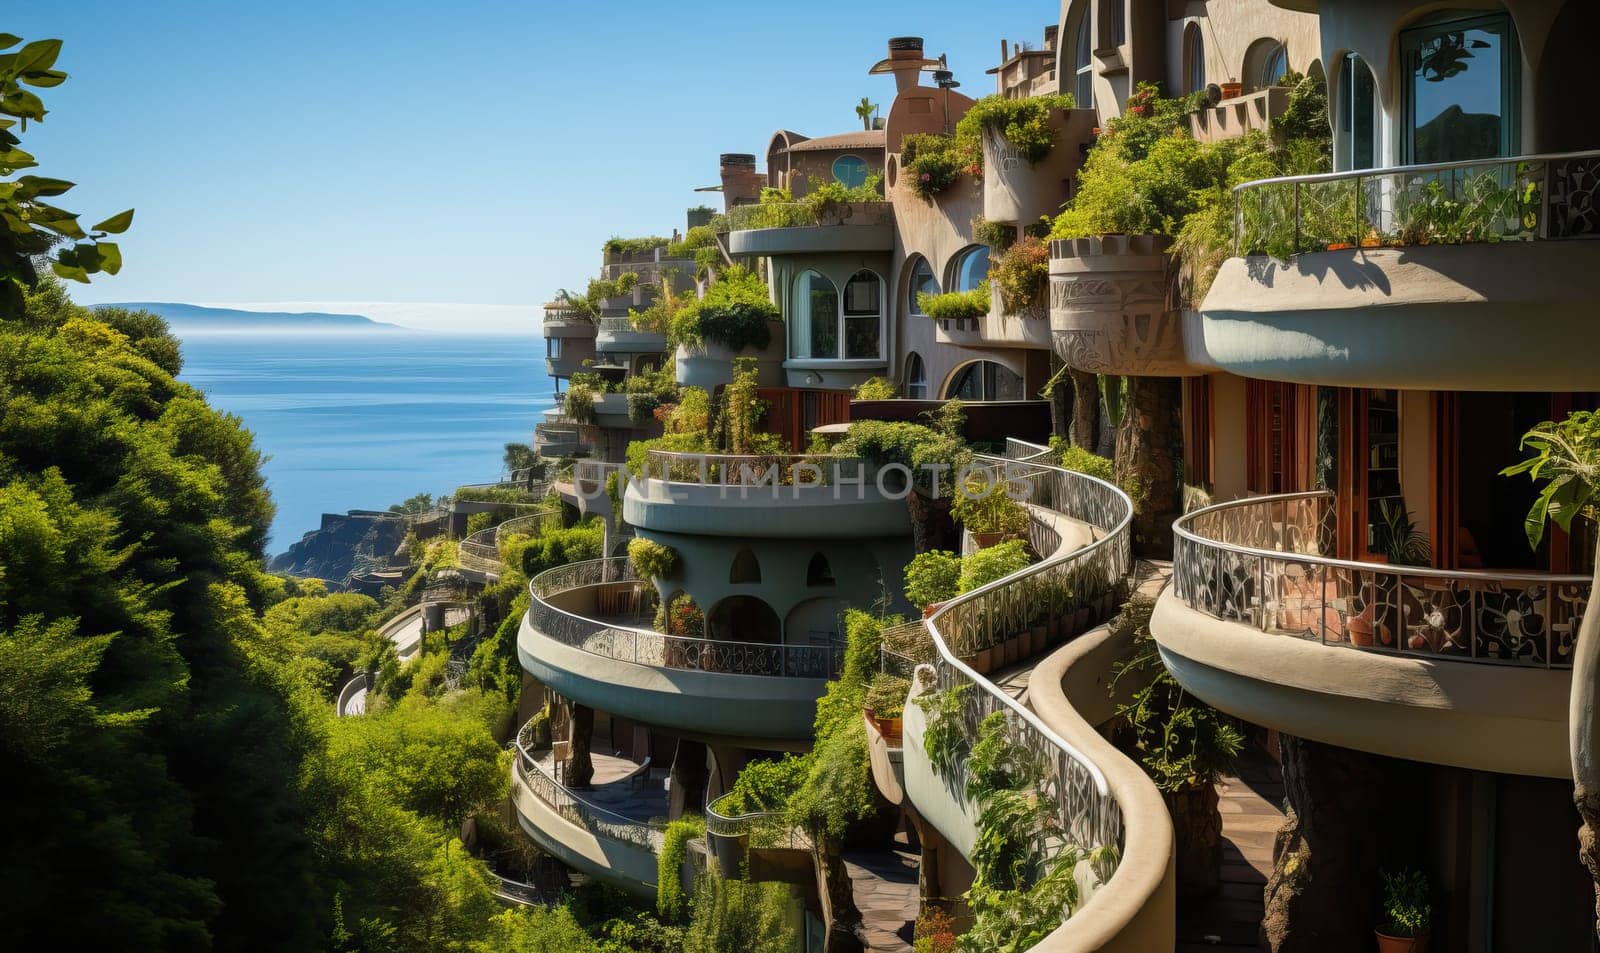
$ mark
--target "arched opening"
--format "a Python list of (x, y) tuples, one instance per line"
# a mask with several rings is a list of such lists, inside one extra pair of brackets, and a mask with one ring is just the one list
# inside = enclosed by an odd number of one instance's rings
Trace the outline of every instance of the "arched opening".
[(845, 632), (842, 616), (851, 606), (849, 600), (831, 597), (803, 600), (788, 613), (785, 625), (786, 636), (785, 642), (791, 645), (825, 645), (845, 641)]
[(1516, 154), (1520, 121), (1518, 82), (1520, 75), (1519, 41), (1510, 16), (1504, 13), (1481, 14), (1459, 10), (1432, 15), (1400, 33), (1401, 62), (1407, 66), (1402, 73), (1402, 161), (1408, 163), (1449, 162)]
[(1241, 77), (1247, 93), (1279, 85), (1281, 78), (1289, 69), (1287, 49), (1282, 41), (1271, 38), (1262, 38), (1252, 43), (1246, 52), (1244, 67)]
[(832, 281), (818, 272), (809, 269), (797, 277), (794, 284), (792, 310), (789, 323), (791, 328), (791, 356), (798, 358), (832, 358), (837, 356), (839, 340), (838, 330), (839, 316), (838, 292)]
[(844, 352), (841, 356), (848, 359), (875, 359), (881, 357), (880, 346), (884, 307), (884, 283), (874, 271), (864, 269), (854, 274), (846, 284), (841, 337), (844, 342)]
[(1191, 22), (1185, 29), (1183, 50), (1184, 60), (1185, 92), (1192, 93), (1204, 90), (1207, 84), (1205, 66), (1205, 53), (1203, 36), (1198, 22)]
[(984, 245), (972, 245), (955, 254), (951, 261), (947, 286), (952, 291), (962, 292), (977, 289), (987, 278), (990, 264), (989, 247)]
[(1541, 105), (1536, 121), (1537, 142), (1530, 151), (1549, 153), (1600, 149), (1600, 99), (1591, 94), (1595, 67), (1592, 59), (1594, 38), (1600, 35), (1600, 5), (1590, 0), (1568, 0), (1556, 17), (1539, 64), (1533, 101)]
[(1067, 22), (1065, 36), (1072, 38), (1066, 49), (1071, 52), (1071, 59), (1067, 64), (1069, 76), (1066, 80), (1073, 94), (1075, 106), (1079, 108), (1094, 108), (1093, 81), (1093, 54), (1094, 44), (1092, 32), (1091, 0), (1080, 0)]
[(919, 294), (936, 295), (940, 294), (940, 285), (931, 266), (925, 258), (916, 255), (908, 270), (909, 277), (906, 290), (906, 300), (905, 313), (917, 317), (924, 317), (918, 300)]
[(916, 351), (908, 352), (905, 360), (903, 390), (904, 395), (909, 399), (926, 399), (928, 390), (925, 366), (923, 360)]
[(1023, 378), (1010, 369), (996, 362), (979, 360), (960, 365), (952, 375), (945, 389), (944, 399), (958, 399), (967, 401), (1025, 400), (1025, 391)]
[(834, 160), (830, 171), (835, 181), (849, 188), (857, 188), (865, 184), (868, 174), (868, 166), (866, 161), (859, 156), (851, 155), (843, 155)]
[(1335, 152), (1335, 167), (1341, 171), (1374, 168), (1377, 163), (1378, 104), (1374, 74), (1364, 59), (1357, 53), (1349, 52), (1343, 58), (1336, 95), (1337, 137)]
[(819, 551), (811, 557), (807, 569), (807, 587), (833, 587), (836, 583), (830, 564), (826, 557)]
[(739, 550), (732, 562), (729, 575), (729, 584), (749, 584), (760, 583), (762, 578), (759, 560), (750, 548), (746, 547)]
[(708, 619), (708, 636), (715, 640), (774, 644), (782, 641), (782, 629), (781, 622), (775, 611), (764, 601), (753, 596), (740, 595), (726, 598), (714, 607)]

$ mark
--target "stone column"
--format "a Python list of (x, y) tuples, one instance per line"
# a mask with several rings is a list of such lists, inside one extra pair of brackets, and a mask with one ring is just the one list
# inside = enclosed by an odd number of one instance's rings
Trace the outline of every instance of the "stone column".
[(568, 758), (565, 769), (565, 782), (568, 787), (577, 790), (590, 789), (594, 772), (591, 754), (594, 712), (590, 707), (572, 703), (571, 709)]
[(670, 800), (668, 817), (679, 818), (685, 813), (697, 813), (702, 810), (708, 781), (707, 752), (705, 743), (679, 738), (675, 752), (670, 773)]
[(1100, 440), (1100, 395), (1097, 375), (1092, 372), (1073, 368), (1070, 373), (1074, 394), (1070, 440), (1075, 445), (1096, 453)]

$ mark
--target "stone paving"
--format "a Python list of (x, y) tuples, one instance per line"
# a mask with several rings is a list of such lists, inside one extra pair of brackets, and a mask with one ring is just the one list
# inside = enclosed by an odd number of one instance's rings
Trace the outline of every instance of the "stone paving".
[(1223, 822), (1223, 858), (1220, 889), (1215, 896), (1188, 904), (1179, 903), (1176, 953), (1242, 953), (1260, 950), (1259, 929), (1264, 911), (1264, 888), (1273, 868), (1273, 839), (1285, 819), (1282, 807), (1284, 796), (1281, 767), (1264, 751), (1252, 743), (1238, 761), (1236, 776), (1226, 777), (1217, 785)]
[[(668, 796), (666, 772), (660, 769), (629, 778), (640, 766), (627, 758), (591, 753), (594, 770), (592, 789), (573, 791), (574, 795), (593, 805), (642, 823), (666, 818), (668, 811)], [(540, 764), (556, 778), (553, 753), (545, 752)]]
[(847, 851), (844, 856), (845, 865), (852, 882), (852, 893), (863, 918), (862, 935), (868, 953), (910, 953), (912, 933), (919, 908), (918, 874), (920, 861), (918, 855), (910, 850), (905, 833), (896, 834), (894, 849), (883, 851)]

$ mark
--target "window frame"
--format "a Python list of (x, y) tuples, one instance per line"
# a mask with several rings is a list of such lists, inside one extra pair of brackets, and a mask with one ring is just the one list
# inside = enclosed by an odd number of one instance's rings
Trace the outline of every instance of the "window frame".
[[(796, 275), (790, 291), (789, 336), (789, 358), (798, 361), (849, 361), (865, 363), (883, 362), (885, 348), (888, 287), (884, 277), (873, 268), (861, 268), (851, 274), (842, 288), (828, 275), (815, 268), (807, 268)], [(817, 328), (811, 309), (807, 277), (814, 274), (827, 282), (832, 291), (835, 305), (832, 354), (816, 354), (812, 346)], [(860, 322), (869, 319), (876, 322), (876, 351), (870, 355), (851, 356), (849, 334), (852, 321)], [(848, 307), (849, 288), (865, 275), (877, 284), (876, 308), (871, 312), (859, 311), (852, 314)], [(802, 308), (802, 289), (806, 289), (806, 299)]]
[[(1336, 151), (1335, 159), (1343, 161), (1343, 165), (1338, 167), (1339, 171), (1351, 171), (1378, 167), (1381, 150), (1379, 142), (1380, 123), (1376, 76), (1369, 63), (1358, 52), (1348, 51), (1342, 56), (1338, 85), (1338, 100), (1335, 105), (1338, 130), (1344, 137), (1343, 146)], [(1370, 126), (1371, 153), (1363, 166), (1355, 153), (1356, 133), (1356, 85), (1362, 74), (1366, 77), (1370, 90), (1371, 104), (1364, 119)]]
[(903, 373), (905, 394), (908, 399), (927, 399), (928, 387), (926, 365), (919, 353), (914, 351), (907, 351)]
[[(1413, 56), (1418, 56), (1422, 40), (1449, 30), (1467, 30), (1491, 24), (1502, 27), (1500, 93), (1503, 112), (1500, 133), (1500, 156), (1480, 157), (1485, 161), (1518, 155), (1523, 111), (1520, 101), (1520, 79), (1522, 66), (1519, 34), (1514, 19), (1508, 11), (1441, 11), (1421, 19), (1400, 30), (1397, 38), (1400, 52), (1401, 104), (1401, 164), (1416, 164), (1416, 127)], [(1438, 161), (1474, 161), (1465, 158)]]
[[(974, 290), (986, 279), (989, 271), (993, 264), (993, 259), (988, 246), (980, 244), (972, 244), (961, 249), (951, 258), (947, 268), (948, 274), (944, 287), (956, 292), (962, 292)], [(970, 287), (964, 287), (961, 278), (967, 262), (981, 254), (985, 258), (984, 276)]]
[[(855, 188), (865, 184), (866, 180), (870, 177), (870, 165), (863, 157), (853, 154), (845, 154), (836, 157), (830, 165), (830, 174), (833, 181), (849, 188)], [(847, 182), (839, 176), (838, 169), (839, 165), (847, 160), (852, 160), (859, 165), (861, 172), (861, 180), (857, 182)]]
[(1074, 32), (1072, 68), (1074, 76), (1074, 97), (1076, 108), (1094, 108), (1093, 56), (1094, 48), (1092, 21), (1089, 0), (1082, 0)]

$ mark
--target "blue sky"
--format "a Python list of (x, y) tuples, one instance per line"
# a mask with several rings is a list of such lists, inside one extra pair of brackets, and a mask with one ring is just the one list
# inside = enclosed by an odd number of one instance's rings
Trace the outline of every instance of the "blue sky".
[[(375, 0), (259, 3), (23, 0), (9, 4), (0, 31), (63, 39), (67, 84), (44, 92), (51, 116), (24, 136), (44, 174), (80, 183), (62, 204), (92, 221), (131, 205), (139, 212), (124, 242), (125, 272), (75, 293), (79, 301), (168, 300), (213, 304), (302, 302), (326, 310), (347, 302), (378, 318), (448, 328), (523, 329), (555, 288), (580, 286), (597, 270), (599, 245), (610, 235), (667, 234), (689, 206), (719, 199), (691, 191), (715, 183), (719, 152), (760, 152), (778, 126), (817, 136), (855, 128), (854, 105), (864, 94), (887, 107), (893, 80), (865, 75), (891, 35), (923, 35), (930, 55), (947, 54), (965, 93), (988, 94), (1001, 39), (1038, 41), (1059, 10), (1053, 2), (957, 3), (944, 0), (786, 4), (699, 2), (672, 4)], [(388, 301), (517, 307), (385, 310)]]

